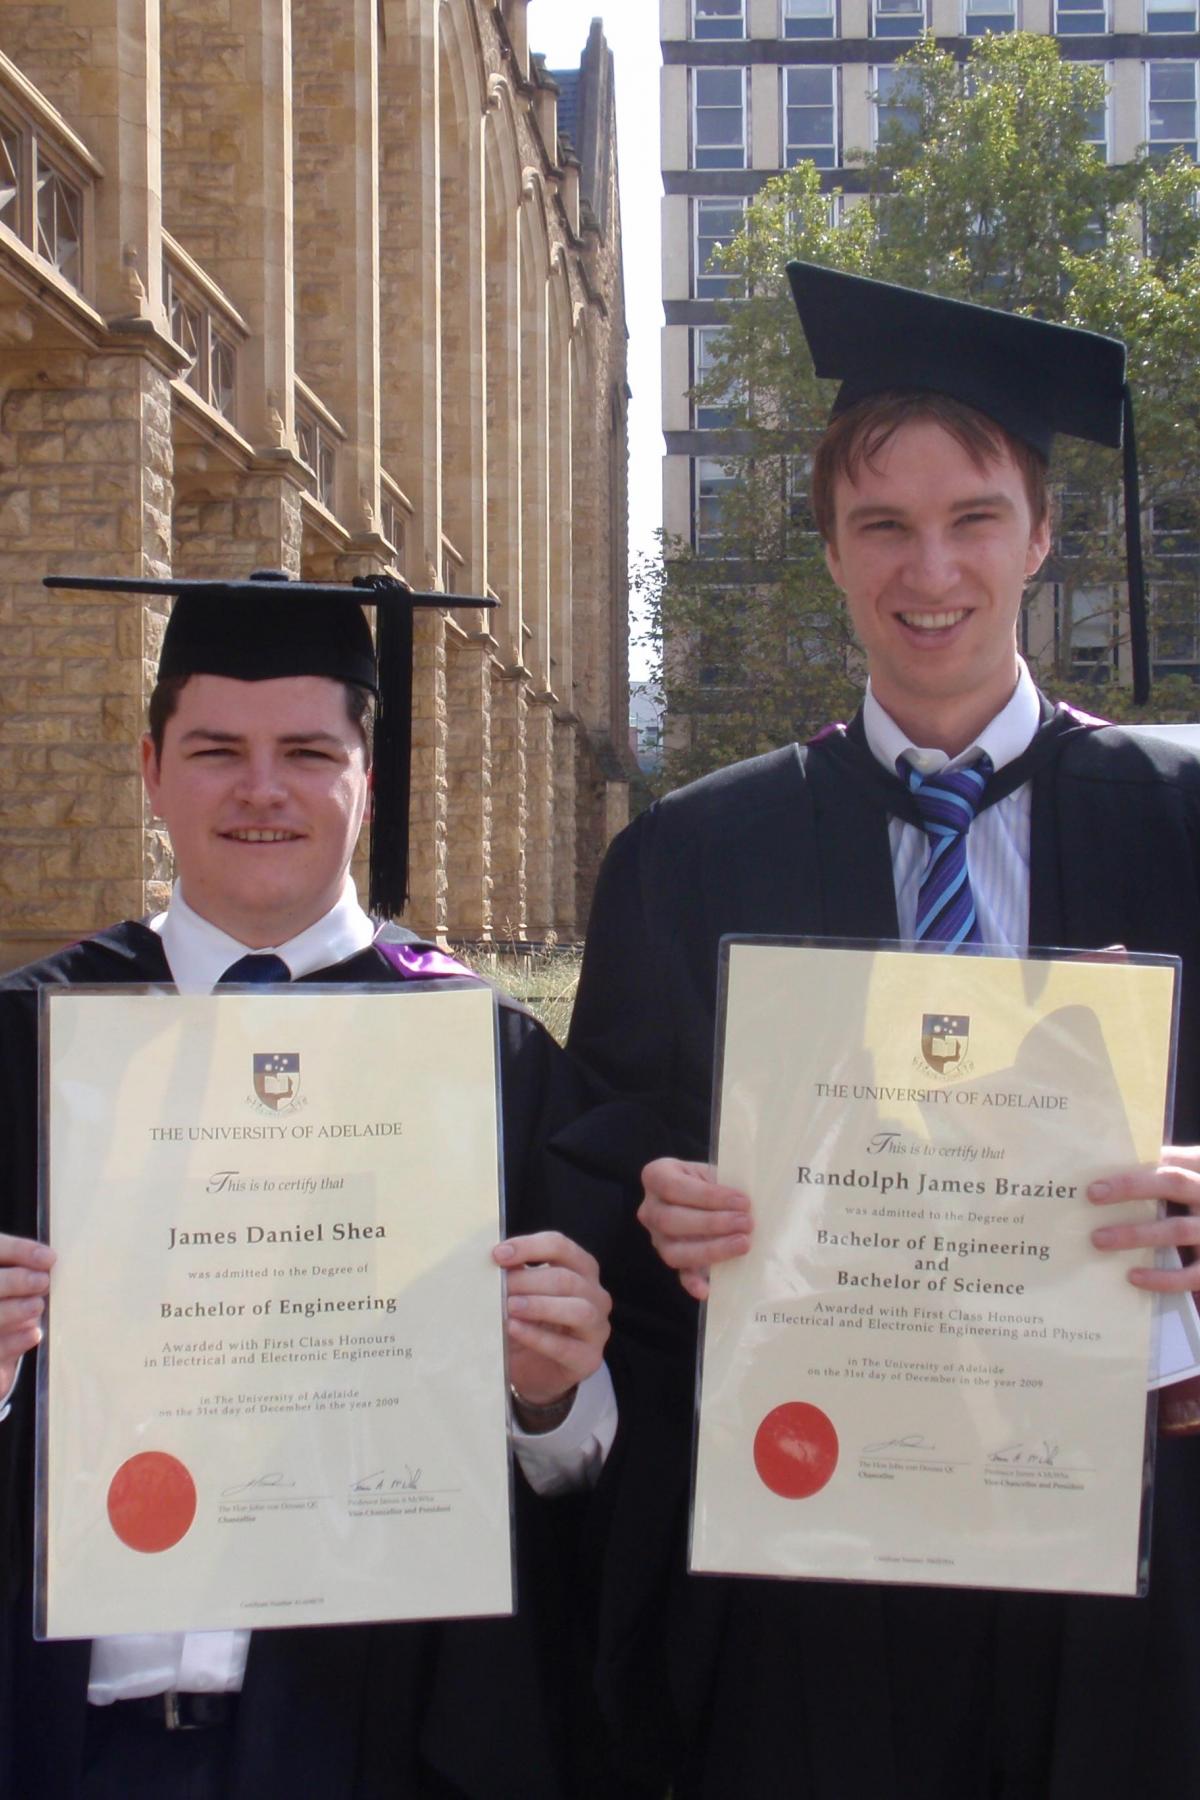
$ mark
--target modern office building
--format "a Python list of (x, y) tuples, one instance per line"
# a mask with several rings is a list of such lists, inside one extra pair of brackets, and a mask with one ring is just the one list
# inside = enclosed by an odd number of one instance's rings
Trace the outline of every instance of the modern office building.
[[(854, 155), (873, 145), (882, 120), (902, 102), (894, 63), (922, 33), (932, 32), (940, 45), (965, 58), (975, 37), (1018, 29), (1056, 35), (1065, 57), (1103, 67), (1110, 90), (1105, 108), (1093, 121), (1096, 141), (1111, 161), (1127, 161), (1146, 143), (1163, 155), (1180, 145), (1195, 159), (1200, 131), (1200, 31), (1196, 5), (1177, 0), (660, 0), (662, 52), (663, 300), (664, 525), (701, 553), (717, 546), (721, 496), (729, 483), (719, 410), (698, 405), (688, 396), (709, 362), (729, 281), (710, 264), (711, 249), (737, 232), (747, 200), (773, 175), (806, 159), (817, 165), (823, 185), (852, 195), (859, 184)], [(1071, 636), (1071, 656), (1081, 674), (1118, 658), (1107, 616), (1083, 597)], [(1154, 645), (1156, 667), (1200, 675), (1200, 625), (1172, 623)], [(1148, 521), (1171, 532), (1171, 547), (1193, 564), (1200, 544), (1186, 519)], [(1030, 622), (1034, 649), (1052, 649), (1056, 610), (1050, 594)]]

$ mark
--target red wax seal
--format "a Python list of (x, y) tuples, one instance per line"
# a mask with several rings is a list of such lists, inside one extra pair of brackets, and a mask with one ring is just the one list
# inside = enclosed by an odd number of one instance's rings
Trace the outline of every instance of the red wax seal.
[(112, 1530), (127, 1547), (143, 1553), (161, 1552), (175, 1546), (186, 1534), (194, 1519), (197, 1503), (196, 1487), (189, 1471), (180, 1460), (160, 1450), (136, 1454), (121, 1465), (113, 1477), (108, 1490), (107, 1509)]
[(817, 1406), (803, 1402), (789, 1402), (774, 1408), (762, 1421), (755, 1435), (753, 1455), (758, 1476), (771, 1491), (786, 1499), (808, 1498), (820, 1491), (830, 1480), (837, 1466), (839, 1451), (837, 1434), (829, 1417)]

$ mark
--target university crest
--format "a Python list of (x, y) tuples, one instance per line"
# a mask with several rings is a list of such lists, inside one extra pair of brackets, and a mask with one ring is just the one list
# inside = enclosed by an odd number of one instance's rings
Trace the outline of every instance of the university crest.
[(276, 1112), (286, 1111), (296, 1103), (300, 1087), (300, 1059), (298, 1053), (266, 1053), (253, 1055), (253, 1080), (254, 1090), (260, 1101)]
[(922, 1016), (921, 1050), (926, 1064), (938, 1074), (953, 1073), (964, 1060), (968, 1050), (970, 1021), (968, 1016), (939, 1014)]

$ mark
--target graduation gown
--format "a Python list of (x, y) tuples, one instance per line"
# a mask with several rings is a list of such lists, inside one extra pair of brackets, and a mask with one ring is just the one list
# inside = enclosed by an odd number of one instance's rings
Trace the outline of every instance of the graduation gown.
[[(608, 1354), (623, 1421), (597, 1494), (539, 1500), (517, 1476), (518, 1614), (512, 1619), (254, 1632), (236, 1724), (232, 1800), (278, 1794), (320, 1794), (323, 1800), (451, 1800), (575, 1800), (575, 1796), (641, 1794), (611, 1768), (591, 1690), (609, 1533), (620, 1514), (618, 1473), (629, 1460), (629, 1422), (654, 1401), (660, 1321), (644, 1292), (658, 1281), (631, 1226), (631, 1197), (605, 1169), (609, 1143), (629, 1132), (601, 1109), (581, 1118), (591, 1096), (565, 1056), (530, 1015), (502, 998), (499, 1019), (503, 1144), (509, 1232), (555, 1228), (583, 1244), (618, 1275), (627, 1242), (633, 1255)], [(34, 1643), (31, 1636), (34, 1373), (31, 1357), (22, 1372), (11, 1417), (0, 1425), (0, 1797), (71, 1800), (77, 1789), (84, 1736), (90, 1645), (85, 1642)], [(0, 1121), (0, 1230), (37, 1236), (37, 993), (46, 984), (170, 982), (160, 937), (129, 921), (0, 981), (0, 1041), (5, 1106)], [(373, 946), (307, 981), (358, 983), (400, 981), (398, 970)]]
[[(812, 1800), (1121, 1800), (1137, 1794), (1200, 1794), (1200, 1740), (1193, 1714), (1200, 1683), (1200, 1438), (1159, 1443), (1150, 1597), (1132, 1600), (686, 1577), (678, 1541), (664, 1652), (675, 1715), (676, 1800), (771, 1793)], [(570, 1047), (607, 1081), (650, 1106), (660, 1123), (662, 1153), (707, 1157), (718, 946), (722, 933), (895, 938), (897, 923), (887, 824), (889, 812), (907, 816), (903, 786), (879, 767), (855, 724), (715, 774), (666, 798), (636, 820), (613, 845), (598, 884)], [(1005, 784), (1032, 779), (1030, 943), (1174, 953), (1184, 959), (1175, 1141), (1200, 1140), (1200, 761), (1172, 747), (1044, 704), (1042, 730)]]

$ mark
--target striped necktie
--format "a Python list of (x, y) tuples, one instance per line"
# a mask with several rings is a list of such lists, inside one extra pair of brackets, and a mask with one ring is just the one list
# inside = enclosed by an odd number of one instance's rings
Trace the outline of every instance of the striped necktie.
[(272, 953), (252, 953), (244, 956), (227, 968), (219, 978), (217, 985), (237, 983), (256, 985), (291, 981), (291, 972), (283, 959)]
[(941, 943), (947, 953), (980, 944), (981, 937), (967, 870), (967, 833), (977, 813), (993, 766), (987, 754), (982, 754), (969, 766), (925, 777), (901, 761), (899, 771), (911, 791), (929, 842), (929, 857), (921, 879), (917, 902), (915, 936), (918, 942)]

